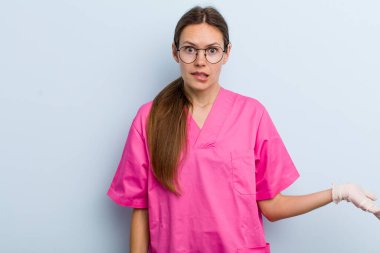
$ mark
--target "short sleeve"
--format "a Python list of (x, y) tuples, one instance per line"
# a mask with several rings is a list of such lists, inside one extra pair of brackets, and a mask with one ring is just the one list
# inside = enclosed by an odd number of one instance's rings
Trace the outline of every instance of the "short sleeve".
[(143, 137), (136, 126), (133, 122), (130, 128), (120, 161), (110, 187), (107, 193), (108, 196), (116, 203), (123, 206), (127, 206), (137, 208), (148, 208), (147, 194), (148, 159), (145, 147), (145, 142)]
[(261, 200), (270, 199), (274, 197), (283, 190), (292, 184), (299, 176), (299, 174), (273, 122), (265, 107), (263, 107), (263, 112), (257, 129), (256, 140), (254, 151), (255, 151), (256, 183), (256, 200)]

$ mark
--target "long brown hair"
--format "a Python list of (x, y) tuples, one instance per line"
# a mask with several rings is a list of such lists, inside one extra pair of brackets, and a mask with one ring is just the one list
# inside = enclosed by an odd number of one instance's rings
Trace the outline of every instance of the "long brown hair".
[[(149, 152), (151, 159), (151, 164), (155, 178), (166, 188), (177, 195), (181, 195), (177, 190), (176, 184), (178, 187), (178, 167), (182, 150), (185, 157), (187, 150), (187, 117), (188, 109), (193, 106), (191, 99), (186, 93), (184, 89), (184, 82), (181, 76), (162, 89), (154, 99), (152, 105), (147, 121), (147, 135)], [(219, 29), (223, 35), (224, 43), (224, 49), (226, 49), (229, 42), (228, 26), (224, 18), (215, 8), (210, 6), (203, 8), (199, 6), (195, 6), (186, 12), (180, 19), (175, 27), (174, 40), (175, 46), (179, 48), (179, 40), (181, 33), (186, 26), (194, 24), (206, 23)]]

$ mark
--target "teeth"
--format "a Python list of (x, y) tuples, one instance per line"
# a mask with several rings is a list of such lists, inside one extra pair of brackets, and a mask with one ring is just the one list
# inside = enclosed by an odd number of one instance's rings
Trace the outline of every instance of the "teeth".
[(205, 77), (205, 78), (209, 76), (207, 74), (199, 73), (195, 73), (192, 75), (195, 75), (201, 77)]

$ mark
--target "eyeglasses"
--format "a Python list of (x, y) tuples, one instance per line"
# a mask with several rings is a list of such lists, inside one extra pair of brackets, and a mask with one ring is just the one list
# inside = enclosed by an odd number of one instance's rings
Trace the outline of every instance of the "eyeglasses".
[(179, 57), (184, 63), (189, 64), (195, 61), (198, 55), (198, 51), (200, 50), (204, 50), (204, 54), (206, 58), (207, 61), (213, 64), (215, 64), (219, 62), (223, 57), (225, 50), (218, 46), (215, 46), (204, 49), (198, 49), (191, 46), (183, 46), (180, 48), (176, 50), (179, 51)]

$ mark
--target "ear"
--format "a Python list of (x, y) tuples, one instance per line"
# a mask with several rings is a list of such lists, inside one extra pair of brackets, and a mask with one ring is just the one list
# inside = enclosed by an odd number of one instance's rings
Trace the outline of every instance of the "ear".
[(177, 49), (174, 42), (172, 44), (172, 55), (174, 59), (178, 64), (179, 62), (179, 61)]
[(223, 62), (222, 60), (223, 64), (225, 64), (227, 62), (232, 48), (232, 44), (230, 42), (227, 47), (226, 53), (225, 51), (223, 58)]

